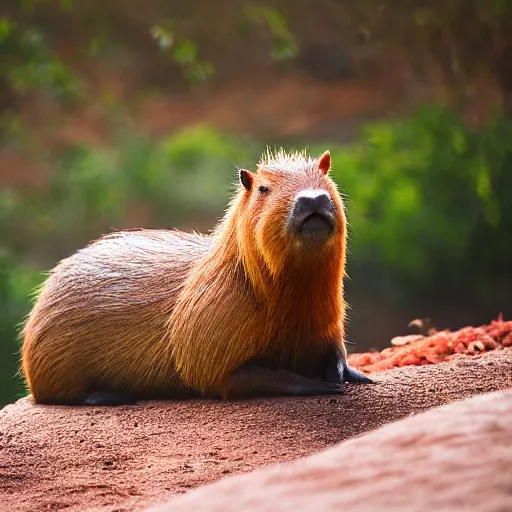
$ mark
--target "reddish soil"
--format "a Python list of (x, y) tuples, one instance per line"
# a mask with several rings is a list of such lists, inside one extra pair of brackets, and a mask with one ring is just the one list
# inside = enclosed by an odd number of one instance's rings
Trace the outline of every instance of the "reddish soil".
[(426, 366), (408, 366), (377, 374), (373, 385), (347, 385), (343, 396), (303, 399), (288, 398), (231, 402), (209, 401), (173, 402), (145, 402), (133, 407), (103, 408), (34, 406), (29, 396), (0, 411), (0, 509), (12, 511), (69, 510), (126, 511), (139, 510), (201, 485), (234, 474), (247, 472), (270, 463), (287, 461), (306, 456), (344, 440), (430, 408), (478, 394), (512, 387), (512, 350), (500, 348), (476, 357), (462, 356), (454, 361)]
[(396, 422), (370, 433), (363, 435), (300, 461), (277, 465), (247, 474), (221, 480), (152, 508), (149, 512), (175, 512), (197, 510), (232, 512), (260, 512), (272, 510), (291, 512), (329, 511), (374, 512), (424, 512), (439, 511), (504, 512), (512, 510), (512, 487), (509, 482), (512, 466), (512, 422), (512, 389), (488, 394), (451, 404)]

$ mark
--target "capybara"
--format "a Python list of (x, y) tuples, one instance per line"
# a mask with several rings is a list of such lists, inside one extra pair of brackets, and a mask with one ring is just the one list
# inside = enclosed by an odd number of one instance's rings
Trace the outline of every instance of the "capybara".
[(117, 405), (134, 403), (140, 399), (204, 397), (229, 399), (275, 395), (303, 396), (342, 393), (343, 382), (372, 382), (369, 378), (347, 366), (344, 339), (345, 305), (343, 291), (346, 251), (346, 219), (341, 196), (328, 173), (332, 162), (328, 151), (316, 159), (305, 154), (280, 151), (263, 155), (255, 172), (239, 170), (239, 188), (226, 213), (211, 235), (190, 234), (174, 230), (127, 230), (108, 234), (58, 263), (45, 282), (23, 329), (22, 367), (35, 402), (43, 404)]

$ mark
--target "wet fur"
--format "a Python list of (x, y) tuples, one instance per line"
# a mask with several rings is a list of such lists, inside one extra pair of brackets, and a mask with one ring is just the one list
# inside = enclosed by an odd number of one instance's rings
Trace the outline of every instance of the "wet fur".
[[(321, 377), (327, 360), (345, 357), (343, 338), (345, 307), (343, 298), (346, 228), (343, 203), (332, 180), (319, 171), (318, 162), (304, 154), (267, 154), (253, 175), (255, 190), (248, 191), (241, 187), (220, 224), (210, 236), (173, 231), (139, 230), (117, 232), (106, 236), (59, 263), (46, 281), (23, 330), (22, 367), (33, 396), (38, 403), (82, 403), (88, 394), (95, 391), (116, 391), (142, 398), (201, 396), (233, 398), (247, 394), (245, 389), (235, 389), (229, 377), (247, 362), (260, 359), (273, 368), (287, 368), (312, 377)], [(295, 194), (305, 188), (323, 188), (329, 190), (339, 216), (334, 235), (322, 250), (306, 249), (284, 230)], [(270, 187), (267, 197), (256, 193), (260, 183)]]

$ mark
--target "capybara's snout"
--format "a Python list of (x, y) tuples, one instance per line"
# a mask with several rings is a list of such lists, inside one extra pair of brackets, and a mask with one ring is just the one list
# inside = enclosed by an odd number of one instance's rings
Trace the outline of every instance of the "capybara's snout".
[(298, 193), (294, 200), (289, 219), (289, 228), (299, 237), (310, 240), (323, 240), (329, 238), (334, 231), (336, 220), (336, 209), (330, 195), (326, 190), (320, 189), (307, 189)]

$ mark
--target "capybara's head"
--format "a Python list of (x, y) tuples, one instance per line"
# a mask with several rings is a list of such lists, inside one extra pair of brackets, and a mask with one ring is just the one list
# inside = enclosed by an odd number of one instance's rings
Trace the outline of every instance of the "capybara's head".
[(311, 158), (301, 153), (288, 154), (280, 151), (274, 154), (269, 153), (261, 160), (255, 173), (244, 170), (240, 170), (243, 199), (238, 226), (239, 233), (246, 241), (250, 240), (272, 274), (277, 274), (286, 266), (325, 256), (336, 258), (336, 253), (344, 256), (346, 224), (343, 202), (334, 182), (328, 175), (331, 164), (331, 154), (327, 151), (318, 158)]

